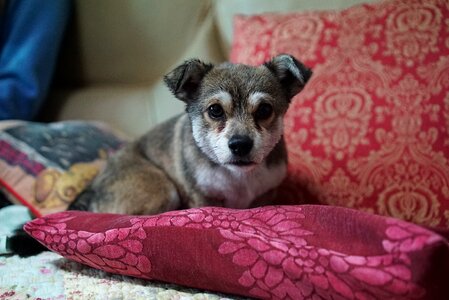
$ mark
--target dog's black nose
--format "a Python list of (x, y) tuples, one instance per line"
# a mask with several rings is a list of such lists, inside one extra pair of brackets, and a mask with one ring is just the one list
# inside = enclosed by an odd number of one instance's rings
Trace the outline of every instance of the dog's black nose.
[(236, 135), (229, 140), (228, 145), (231, 151), (234, 155), (240, 156), (244, 156), (248, 154), (251, 150), (253, 146), (253, 142), (248, 136)]

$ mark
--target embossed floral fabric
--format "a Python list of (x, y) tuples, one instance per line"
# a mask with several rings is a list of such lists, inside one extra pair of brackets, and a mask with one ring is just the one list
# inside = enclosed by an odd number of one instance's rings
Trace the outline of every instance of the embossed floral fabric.
[(213, 207), (175, 211), (153, 216), (116, 215), (69, 211), (46, 216), (27, 223), (24, 229), (50, 249), (70, 259), (107, 272), (174, 283), (199, 288), (246, 296), (269, 299), (449, 299), (449, 246), (446, 239), (431, 231), (410, 223), (340, 207), (306, 205), (302, 206), (273, 206), (243, 210), (237, 210)]
[(295, 98), (286, 116), (285, 134), (290, 160), (288, 180), (278, 192), (279, 197), (293, 204), (299, 198), (318, 203), (344, 206), (395, 217), (425, 225), (449, 227), (449, 2), (445, 0), (395, 0), (356, 6), (340, 12), (323, 11), (319, 12), (238, 16), (235, 20), (234, 42), (231, 57), (233, 62), (257, 65), (280, 53), (290, 53), (312, 68), (314, 75), (302, 93)]

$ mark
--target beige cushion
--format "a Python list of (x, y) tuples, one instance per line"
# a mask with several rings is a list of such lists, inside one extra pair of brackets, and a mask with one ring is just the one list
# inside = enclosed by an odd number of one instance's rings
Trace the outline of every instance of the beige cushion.
[[(60, 90), (53, 92), (49, 106), (57, 111), (50, 109), (44, 113), (48, 116), (53, 116), (57, 114), (56, 120), (100, 120), (105, 122), (122, 131), (131, 137), (136, 137), (144, 133), (156, 124), (182, 111), (184, 106), (182, 102), (170, 96), (168, 91), (163, 87), (161, 83), (152, 89), (144, 86), (129, 85), (97, 86), (68, 90)], [(163, 99), (167, 101), (156, 101), (156, 99)]]
[(76, 0), (75, 5), (75, 11), (73, 23), (76, 28), (70, 32), (75, 42), (76, 51), (66, 51), (64, 59), (69, 62), (76, 59), (80, 69), (80, 81), (87, 83), (148, 83), (157, 80), (170, 66), (174, 64), (194, 38), (203, 24), (209, 8), (209, 0), (172, 0), (168, 1), (158, 0), (147, 1), (139, 0), (126, 1), (120, 0)]

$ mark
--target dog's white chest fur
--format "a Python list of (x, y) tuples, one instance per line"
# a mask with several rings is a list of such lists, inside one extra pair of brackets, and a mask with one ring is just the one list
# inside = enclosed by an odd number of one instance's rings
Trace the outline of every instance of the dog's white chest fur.
[(280, 184), (286, 175), (286, 164), (282, 163), (272, 167), (268, 168), (264, 165), (258, 165), (255, 169), (248, 172), (236, 169), (229, 169), (224, 167), (220, 167), (216, 169), (204, 168), (198, 168), (195, 173), (195, 176), (199, 187), (203, 194), (209, 198), (224, 199), (223, 206), (231, 208), (248, 208), (252, 201), (266, 192)]

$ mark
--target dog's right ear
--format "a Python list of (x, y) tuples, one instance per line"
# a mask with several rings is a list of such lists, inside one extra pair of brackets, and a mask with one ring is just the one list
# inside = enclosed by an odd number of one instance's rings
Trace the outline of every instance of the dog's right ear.
[(272, 60), (264, 64), (278, 79), (283, 87), (289, 100), (302, 90), (312, 75), (312, 71), (302, 63), (294, 58), (293, 56), (286, 54), (280, 54), (272, 59)]
[(172, 93), (179, 99), (187, 103), (192, 101), (197, 98), (199, 89), (201, 82), (204, 77), (213, 67), (213, 65), (204, 63), (197, 59), (192, 59), (185, 62), (164, 76), (164, 81)]

